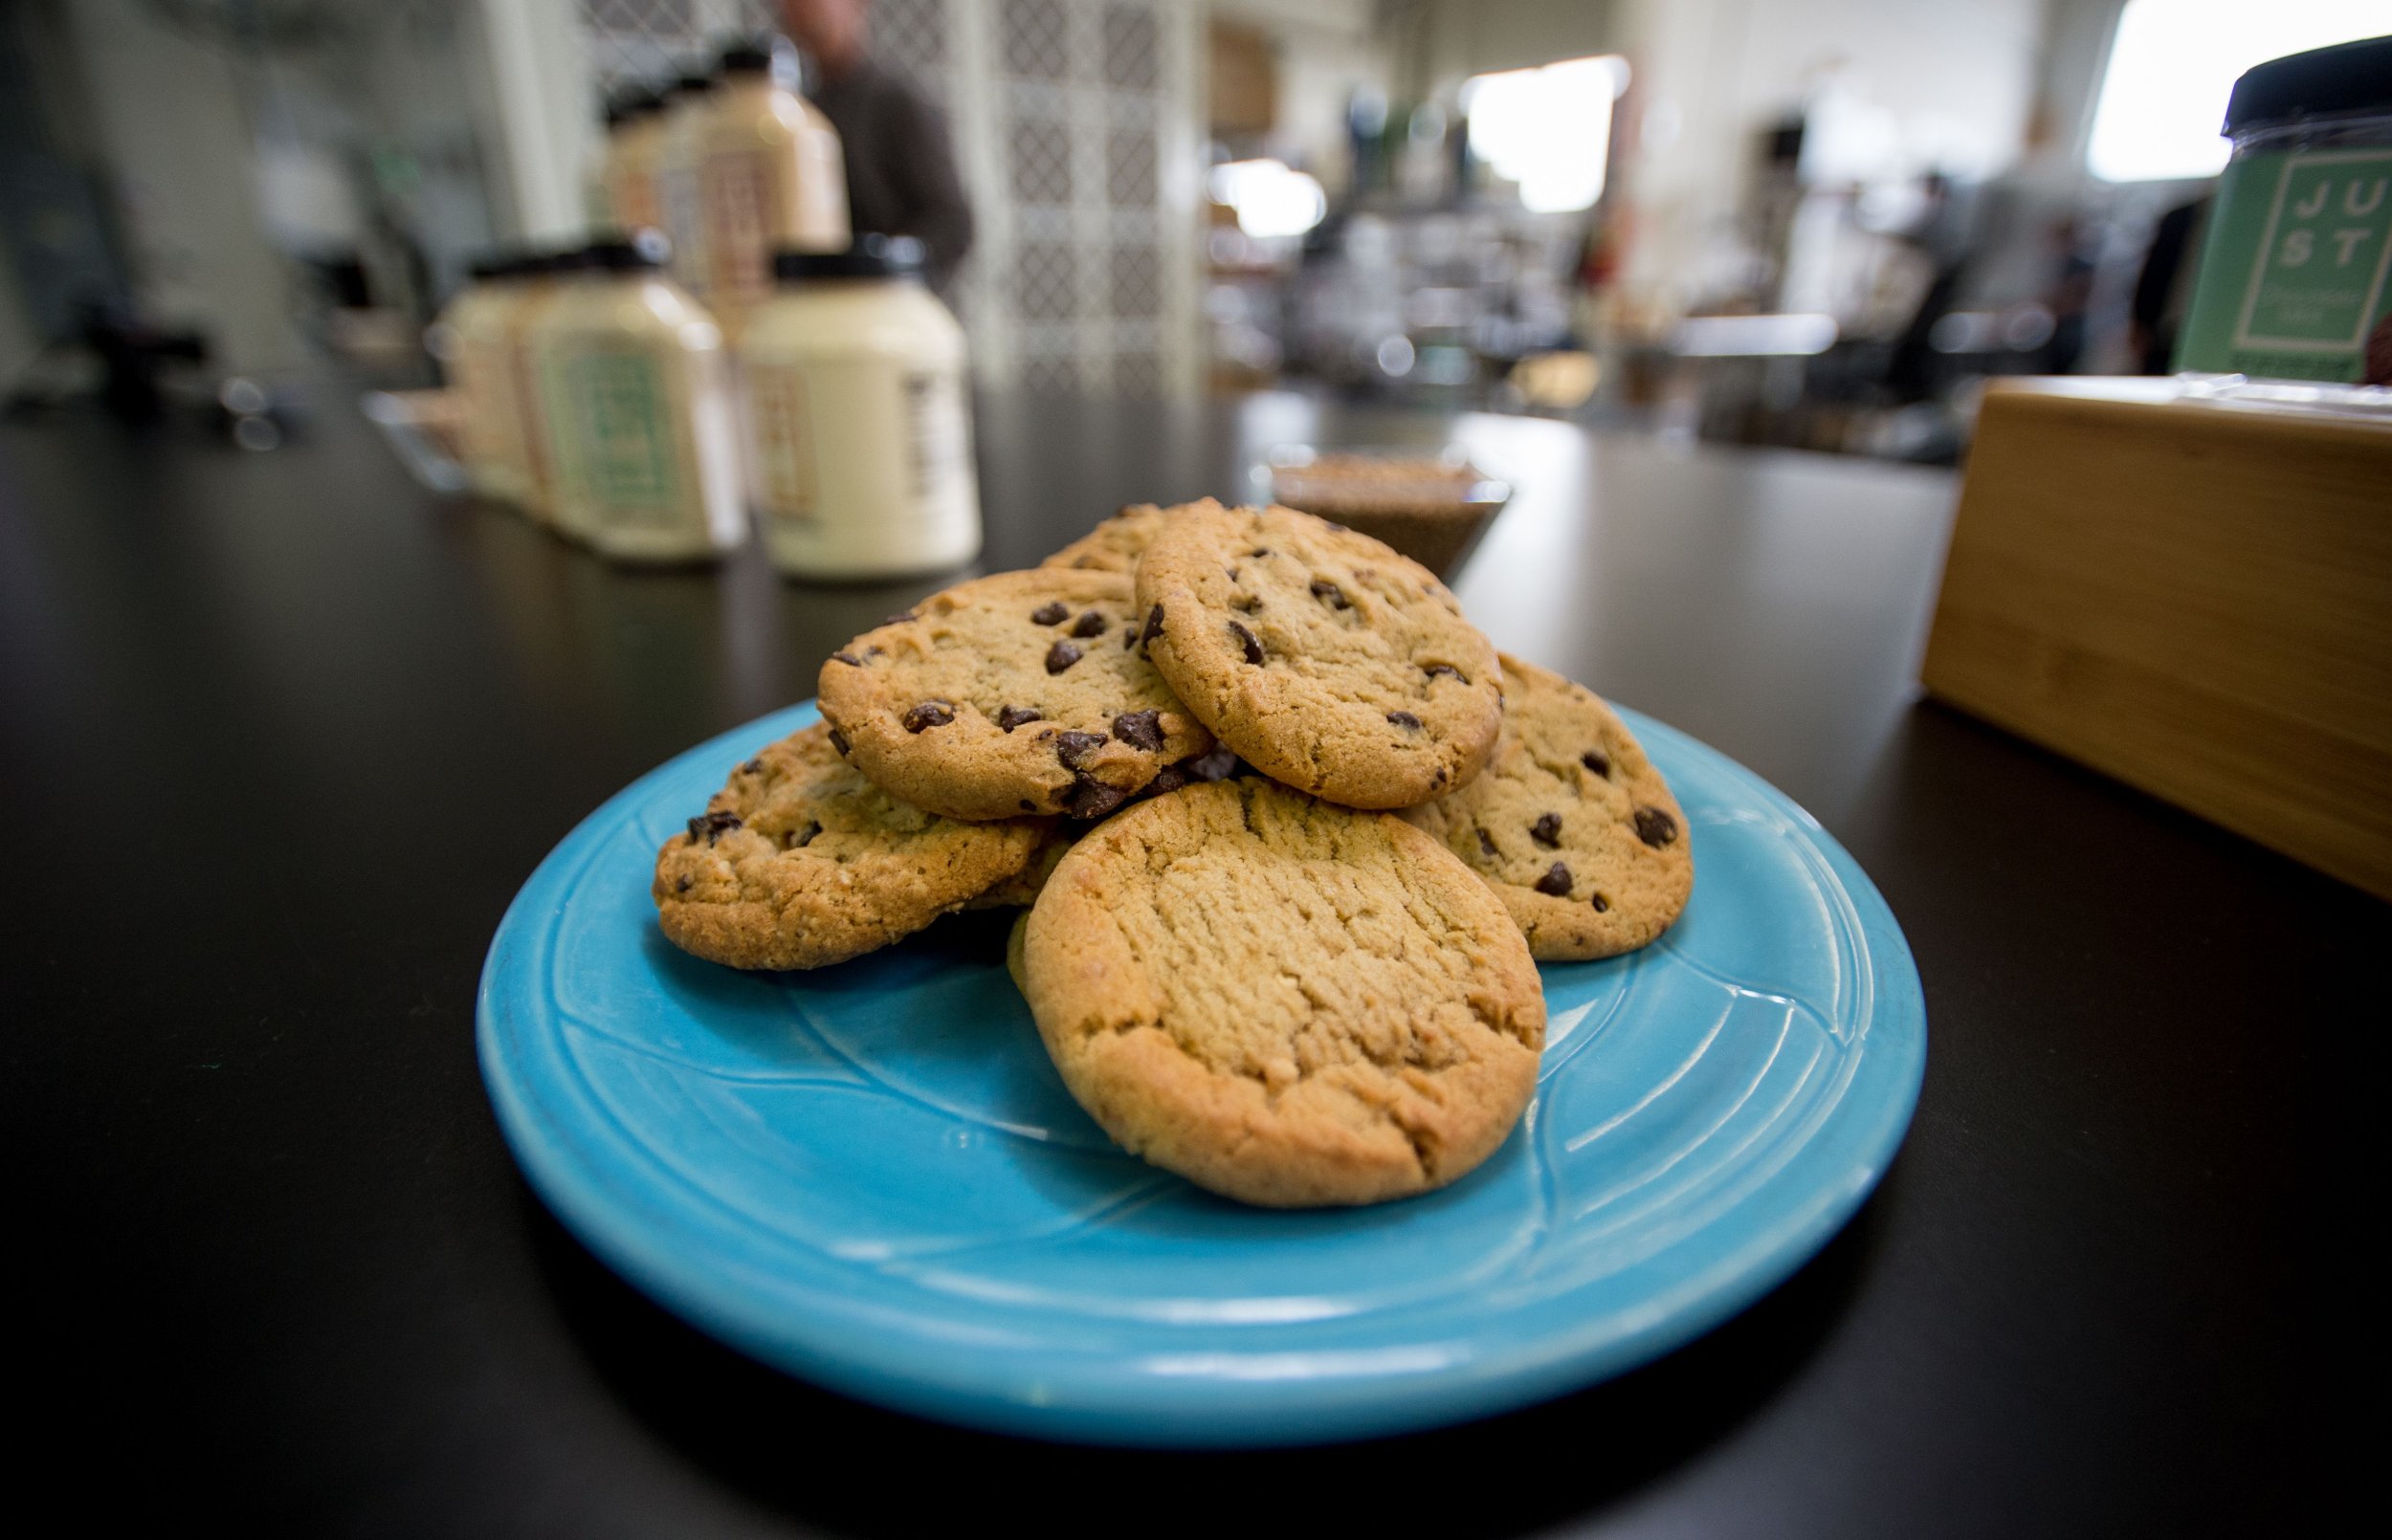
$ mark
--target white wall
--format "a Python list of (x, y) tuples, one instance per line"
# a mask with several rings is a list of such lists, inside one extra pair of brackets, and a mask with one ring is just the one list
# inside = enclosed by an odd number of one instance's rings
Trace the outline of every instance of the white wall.
[(494, 220), (501, 236), (518, 241), (563, 242), (577, 239), (586, 231), (585, 179), (600, 142), (594, 77), (577, 0), (476, 0), (481, 25), (473, 33), (476, 119), (488, 148)]
[(1638, 148), (1628, 165), (1628, 192), (1640, 213), (1628, 267), (1630, 281), (1657, 290), (1679, 289), (1720, 223), (1731, 215), (1749, 171), (1755, 133), (1827, 87), (1891, 115), (1913, 169), (1938, 167), (1979, 178), (2008, 168), (2021, 150), (2038, 82), (2044, 0), (1617, 0), (1615, 39), (1635, 71), (1628, 129)]
[(215, 344), (218, 365), (231, 372), (274, 372), (297, 363), (299, 344), (289, 320), (291, 287), (286, 268), (265, 239), (251, 171), (253, 143), (235, 68), (224, 55), (159, 25), (148, 11), (126, 0), (78, 0), (67, 10), (96, 134), (111, 177), (142, 305), (157, 320), (200, 325)]

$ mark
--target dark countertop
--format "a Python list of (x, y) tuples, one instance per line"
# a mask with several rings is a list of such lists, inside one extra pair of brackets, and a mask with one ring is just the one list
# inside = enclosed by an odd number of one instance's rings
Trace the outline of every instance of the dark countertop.
[[(1522, 492), (1456, 585), (1496, 642), (1704, 737), (1803, 801), (1868, 869), (1907, 930), (1927, 991), (1931, 1051), (1916, 1124), (1883, 1188), (1821, 1256), (1743, 1317), (1649, 1369), (1555, 1403), (1448, 1432), (1322, 1450), (1204, 1456), (1088, 1451), (963, 1433), (856, 1405), (749, 1364), (646, 1303), (565, 1237), (516, 1176), (483, 1097), (473, 1052), (473, 996), (485, 944), (514, 889), (576, 820), (635, 775), (700, 738), (806, 694), (828, 650), (937, 583), (831, 590), (781, 583), (752, 551), (720, 573), (621, 574), (504, 513), (424, 495), (341, 405), (263, 456), (71, 416), (0, 427), (0, 825), (19, 864), (7, 907), (11, 1029), (0, 1125), (32, 1223), (15, 1255), (34, 1485), (97, 1454), (114, 1479), (75, 1498), (280, 1533), (911, 1534), (1029, 1520), (1052, 1530), (1835, 1535), (2282, 1532), (2357, 1494), (2358, 1277), (2325, 1239), (2381, 1205), (2358, 1135), (2385, 1016), (2367, 959), (2392, 956), (2392, 908), (1914, 695), (1911, 683), (1956, 488), (1947, 474), (1794, 454), (1677, 450), (1536, 421), (1467, 417), (1458, 431)], [(1445, 425), (1268, 397), (1197, 407), (1014, 400), (982, 406), (988, 569), (1027, 564), (1122, 501), (1238, 494), (1247, 454), (1285, 440), (1442, 437)]]

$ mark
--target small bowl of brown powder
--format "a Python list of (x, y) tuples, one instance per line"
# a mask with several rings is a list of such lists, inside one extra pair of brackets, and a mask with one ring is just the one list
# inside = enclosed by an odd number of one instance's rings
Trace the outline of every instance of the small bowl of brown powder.
[(1269, 500), (1340, 523), (1376, 538), (1444, 578), (1458, 569), (1513, 494), (1510, 486), (1488, 475), (1456, 448), (1438, 453), (1412, 449), (1322, 449), (1290, 445), (1272, 451), (1253, 471), (1257, 491)]

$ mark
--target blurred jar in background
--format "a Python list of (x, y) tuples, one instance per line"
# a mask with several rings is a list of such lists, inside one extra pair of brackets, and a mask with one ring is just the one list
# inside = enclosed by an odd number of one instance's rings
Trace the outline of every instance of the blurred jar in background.
[(565, 532), (616, 560), (659, 562), (706, 559), (736, 546), (744, 533), (734, 409), (720, 332), (708, 312), (663, 274), (669, 251), (654, 231), (589, 247), (587, 270), (566, 286), (536, 335), (556, 473), (558, 524)]
[(701, 70), (682, 74), (666, 92), (657, 141), (654, 179), (662, 231), (672, 246), (672, 275), (687, 292), (702, 300), (708, 292), (709, 279), (701, 208), (699, 175), (707, 114), (714, 98), (715, 79)]
[(653, 92), (636, 92), (609, 109), (603, 176), (606, 208), (602, 227), (621, 230), (664, 229), (666, 224), (656, 182), (665, 126), (664, 102)]
[(519, 263), (518, 292), (505, 316), (508, 371), (514, 385), (514, 451), (520, 470), (515, 501), (538, 522), (557, 523), (557, 477), (541, 356), (542, 334), (573, 276), (587, 267), (587, 253), (572, 251), (542, 254)]
[(473, 489), (482, 495), (509, 502), (523, 500), (523, 477), (510, 338), (510, 316), (522, 294), (520, 263), (494, 258), (472, 265), (470, 283), (446, 307), (434, 327), (434, 348), (457, 400), (458, 453)]
[(827, 579), (863, 579), (934, 572), (963, 565), (979, 554), (982, 533), (964, 385), (964, 335), (949, 310), (919, 282), (922, 250), (915, 239), (867, 233), (842, 253), (781, 252), (774, 260), (779, 291), (752, 315), (741, 354), (749, 423), (750, 494), (773, 562), (787, 575)]
[(718, 89), (700, 132), (699, 203), (709, 272), (708, 303), (736, 341), (745, 311), (772, 292), (774, 251), (840, 252), (849, 246), (848, 203), (840, 140), (825, 117), (776, 76), (772, 52), (764, 45), (738, 45), (722, 53)]

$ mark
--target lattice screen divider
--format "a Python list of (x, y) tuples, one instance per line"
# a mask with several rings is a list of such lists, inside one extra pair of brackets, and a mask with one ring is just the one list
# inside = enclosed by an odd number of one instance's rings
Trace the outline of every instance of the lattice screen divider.
[[(875, 56), (914, 80), (947, 112), (979, 231), (955, 295), (984, 384), (1135, 397), (1196, 393), (1202, 377), (1199, 293), (1203, 6), (1190, 0), (876, 0), (872, 11)], [(594, 68), (604, 85), (653, 79), (727, 33), (770, 26), (770, 0), (581, 0)]]

